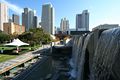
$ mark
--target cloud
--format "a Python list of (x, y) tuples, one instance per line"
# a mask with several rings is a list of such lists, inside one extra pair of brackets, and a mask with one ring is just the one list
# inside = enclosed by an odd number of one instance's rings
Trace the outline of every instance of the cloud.
[(20, 15), (21, 15), (21, 14), (23, 11), (24, 10), (20, 7), (9, 2), (5, 0), (1, 0), (1, 2), (5, 3), (11, 10)]

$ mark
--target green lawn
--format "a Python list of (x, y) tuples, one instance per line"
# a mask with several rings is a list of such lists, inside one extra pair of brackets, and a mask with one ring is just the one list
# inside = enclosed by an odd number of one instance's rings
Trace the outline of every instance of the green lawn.
[[(11, 52), (7, 52), (10, 54), (4, 53), (6, 54), (2, 53), (4, 54), (0, 54), (0, 62), (3, 62), (17, 57), (18, 56), (20, 55), (8, 55), (13, 53)], [(34, 50), (40, 47), (40, 45), (39, 45), (32, 47), (27, 47), (29, 46), (25, 47), (20, 47), (20, 49), (23, 49), (18, 53), (21, 54), (31, 51), (29, 50)], [(11, 50), (16, 49), (16, 47), (12, 47), (0, 46), (0, 50)]]
[(3, 62), (4, 62), (11, 59), (16, 58), (18, 56), (27, 52), (29, 52), (29, 50), (23, 50), (18, 53), (14, 53), (13, 55), (13, 52), (8, 53), (10, 54), (4, 53), (6, 54), (2, 53), (4, 54), (0, 54), (0, 63)]
[(11, 50), (17, 48), (15, 47), (1, 47), (0, 45), (0, 50)]
[(0, 54), (0, 62), (3, 62), (17, 57), (17, 55), (10, 55), (4, 54)]

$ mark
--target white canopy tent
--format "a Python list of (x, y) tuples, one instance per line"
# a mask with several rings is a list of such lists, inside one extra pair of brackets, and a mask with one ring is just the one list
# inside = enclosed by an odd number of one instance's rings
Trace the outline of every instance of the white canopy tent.
[(21, 41), (18, 39), (14, 39), (13, 42), (6, 44), (4, 45), (15, 46), (19, 46), (17, 47), (24, 45), (30, 45), (27, 43), (25, 43)]
[(26, 43), (25, 43), (21, 41), (18, 39), (14, 39), (11, 43), (5, 44), (3, 45), (10, 46), (16, 46), (17, 48), (17, 54), (19, 50), (19, 46), (28, 45), (30, 44)]

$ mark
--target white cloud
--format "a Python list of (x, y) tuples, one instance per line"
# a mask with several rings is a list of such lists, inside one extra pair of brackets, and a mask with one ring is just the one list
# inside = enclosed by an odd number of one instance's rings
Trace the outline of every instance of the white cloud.
[(24, 10), (20, 7), (11, 3), (6, 1), (7, 0), (1, 0), (1, 2), (5, 3), (10, 9), (20, 15), (21, 15), (21, 14), (23, 11)]

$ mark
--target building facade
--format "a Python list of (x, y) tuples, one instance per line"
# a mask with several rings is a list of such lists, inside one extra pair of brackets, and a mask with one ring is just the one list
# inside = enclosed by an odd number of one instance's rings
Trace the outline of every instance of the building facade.
[(13, 13), (12, 18), (13, 23), (18, 24), (19, 24), (19, 16), (15, 14), (14, 15)]
[(24, 12), (22, 14), (22, 25), (25, 26), (26, 31), (27, 31), (32, 28), (34, 28), (34, 11), (28, 8), (24, 8)]
[(64, 19), (61, 19), (60, 27), (62, 32), (65, 33), (68, 31), (69, 31), (69, 20), (66, 19), (66, 18), (62, 18)]
[(100, 29), (108, 29), (120, 27), (118, 24), (102, 24), (104, 25), (100, 25), (92, 29), (92, 31)]
[(88, 10), (85, 10), (81, 13), (83, 14), (77, 14), (76, 17), (76, 30), (79, 31), (89, 31), (89, 14)]
[(2, 3), (0, 3), (0, 30), (3, 31), (3, 23), (8, 22), (8, 8), (6, 4)]
[(34, 11), (30, 10), (28, 16), (28, 26), (29, 24), (28, 31), (30, 28), (34, 28), (34, 24), (33, 26), (34, 22), (33, 24), (34, 15)]
[(4, 28), (4, 32), (8, 34), (23, 34), (21, 33), (25, 32), (25, 26), (19, 25), (12, 22), (10, 23), (5, 23), (3, 24)]
[(22, 25), (25, 26), (25, 30), (28, 31), (29, 27), (28, 22), (28, 15), (29, 9), (28, 8), (24, 8), (24, 12), (22, 14)]
[(49, 33), (50, 34), (55, 34), (54, 25), (55, 20), (54, 22), (54, 17), (55, 13), (54, 15), (54, 9), (51, 4), (45, 4), (43, 5), (42, 6), (42, 13), (41, 22), (41, 26), (45, 32)]

